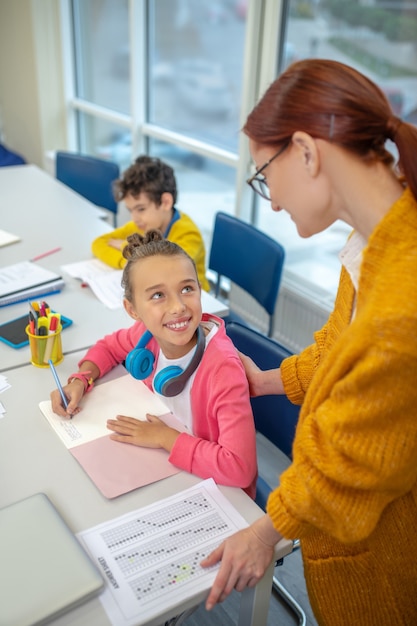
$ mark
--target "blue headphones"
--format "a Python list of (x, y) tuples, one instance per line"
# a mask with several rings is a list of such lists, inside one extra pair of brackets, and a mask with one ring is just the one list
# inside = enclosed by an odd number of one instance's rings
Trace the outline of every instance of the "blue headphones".
[[(155, 390), (162, 395), (166, 397), (172, 397), (178, 395), (184, 388), (186, 383), (198, 366), (204, 353), (205, 347), (205, 336), (202, 328), (198, 325), (197, 332), (197, 341), (196, 348), (189, 364), (184, 370), (180, 367), (175, 365), (166, 367), (159, 372), (155, 377), (153, 382)], [(152, 334), (147, 330), (140, 339), (136, 347), (130, 351), (126, 357), (125, 364), (126, 368), (131, 375), (138, 380), (142, 380), (148, 377), (152, 372), (154, 364), (154, 354), (145, 347), (152, 337)]]

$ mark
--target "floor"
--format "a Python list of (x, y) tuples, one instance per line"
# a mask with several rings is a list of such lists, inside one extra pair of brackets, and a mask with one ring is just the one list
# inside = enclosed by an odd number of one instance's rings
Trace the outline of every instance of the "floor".
[[(306, 615), (306, 625), (311, 626), (317, 626), (317, 622), (314, 617), (309, 603), (304, 578), (300, 551), (296, 551), (284, 559), (283, 565), (276, 568), (275, 575), (301, 606)], [(239, 594), (235, 591), (225, 602), (208, 613), (202, 605), (187, 619), (183, 622), (185, 626), (236, 626), (239, 612)], [(288, 459), (280, 453), (262, 436), (258, 434), (257, 439), (259, 472), (272, 487), (278, 483), (278, 476), (285, 468), (288, 463)], [(267, 626), (293, 626), (300, 623), (298, 617), (290, 610), (277, 593), (273, 591), (271, 595), (268, 617)]]

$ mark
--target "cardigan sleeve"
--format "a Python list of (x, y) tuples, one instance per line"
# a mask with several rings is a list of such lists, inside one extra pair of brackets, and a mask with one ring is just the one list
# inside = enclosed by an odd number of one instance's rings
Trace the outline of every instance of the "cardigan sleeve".
[[(375, 328), (367, 340), (361, 335), (362, 343), (350, 341), (347, 335), (337, 354), (333, 353), (333, 366), (326, 361), (313, 382), (313, 401), (301, 409), (293, 451), (293, 463), (281, 476), (280, 485), (269, 497), (267, 510), (276, 528), (287, 538), (305, 537), (316, 528), (345, 543), (361, 541), (371, 534), (388, 504), (410, 491), (417, 479), (417, 424), (416, 415), (417, 397), (415, 373), (417, 369), (417, 348), (408, 349), (405, 342), (401, 350), (388, 342), (378, 341), (378, 334), (383, 335), (381, 329)], [(405, 331), (403, 341), (407, 341)]]
[(285, 392), (290, 401), (298, 405), (302, 404), (311, 381), (323, 357), (331, 347), (345, 327), (349, 324), (354, 300), (354, 289), (347, 271), (342, 268), (339, 286), (335, 301), (335, 307), (328, 320), (321, 329), (314, 334), (314, 342), (300, 353), (284, 360), (281, 365), (281, 375)]

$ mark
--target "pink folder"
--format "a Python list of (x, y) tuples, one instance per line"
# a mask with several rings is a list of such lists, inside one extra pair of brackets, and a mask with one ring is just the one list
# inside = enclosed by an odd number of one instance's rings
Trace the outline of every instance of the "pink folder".
[(41, 411), (58, 436), (104, 496), (108, 498), (113, 498), (137, 488), (178, 473), (180, 469), (169, 463), (169, 453), (164, 450), (141, 447), (114, 441), (109, 438), (111, 433), (107, 428), (107, 419), (112, 418), (119, 414), (145, 420), (147, 413), (156, 415), (170, 426), (181, 432), (186, 431), (184, 424), (173, 415), (159, 397), (154, 394), (140, 381), (125, 373), (124, 375), (97, 385), (91, 393), (84, 396), (81, 405), (81, 411), (72, 419), (63, 418), (53, 413), (50, 401), (44, 401), (39, 404)]
[(84, 444), (71, 448), (70, 452), (77, 460), (93, 482), (105, 497), (110, 499), (140, 487), (178, 473), (180, 470), (168, 461), (169, 454), (165, 450), (139, 447), (114, 441), (107, 435)]

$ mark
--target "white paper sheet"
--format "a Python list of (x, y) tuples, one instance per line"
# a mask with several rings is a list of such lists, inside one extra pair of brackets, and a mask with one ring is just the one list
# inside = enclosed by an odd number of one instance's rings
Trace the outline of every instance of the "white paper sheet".
[(99, 260), (94, 258), (86, 260), (72, 263), (61, 266), (61, 269), (74, 278), (77, 278), (87, 282), (98, 277), (99, 276), (117, 271)]
[(199, 563), (228, 536), (248, 525), (244, 519), (223, 495), (211, 478), (175, 495), (77, 534), (80, 540), (102, 572), (106, 581), (105, 591), (101, 594), (100, 599), (112, 624), (116, 626), (127, 626), (142, 625), (169, 611), (180, 612), (182, 603), (211, 588), (219, 565), (204, 570)]
[(142, 420), (146, 420), (146, 412), (156, 415), (166, 424), (179, 432), (187, 431), (185, 425), (169, 411), (161, 399), (150, 391), (143, 382), (132, 378), (124, 369), (125, 374), (116, 379), (97, 385), (93, 392), (84, 396), (81, 405), (82, 410), (72, 419), (63, 418), (53, 413), (50, 401), (43, 401), (39, 405), (42, 412), (58, 436), (104, 496), (110, 499), (177, 473), (181, 470), (169, 462), (169, 454), (166, 450), (149, 448), (117, 442), (110, 438), (112, 432), (106, 428), (107, 420), (121, 414)]
[(72, 277), (80, 279), (89, 285), (96, 296), (104, 305), (113, 310), (123, 307), (123, 290), (121, 286), (122, 270), (115, 270), (97, 259), (93, 258), (87, 260), (65, 265), (60, 268)]
[(125, 415), (139, 419), (146, 420), (146, 413), (159, 416), (169, 413), (169, 409), (156, 394), (152, 393), (143, 382), (135, 379), (128, 373), (116, 379), (99, 385), (91, 393), (84, 396), (80, 405), (82, 410), (71, 420), (56, 415), (52, 410), (50, 400), (41, 402), (39, 406), (48, 421), (68, 449), (110, 434), (106, 425), (107, 419), (114, 419), (117, 414)]
[(107, 273), (90, 280), (88, 284), (98, 299), (102, 302), (109, 308), (113, 310), (123, 307), (123, 301), (124, 293), (121, 285), (122, 275), (122, 270), (115, 270), (111, 273)]
[(1, 229), (0, 230), (0, 247), (2, 247), (19, 241), (22, 239), (18, 236), (8, 232)]

